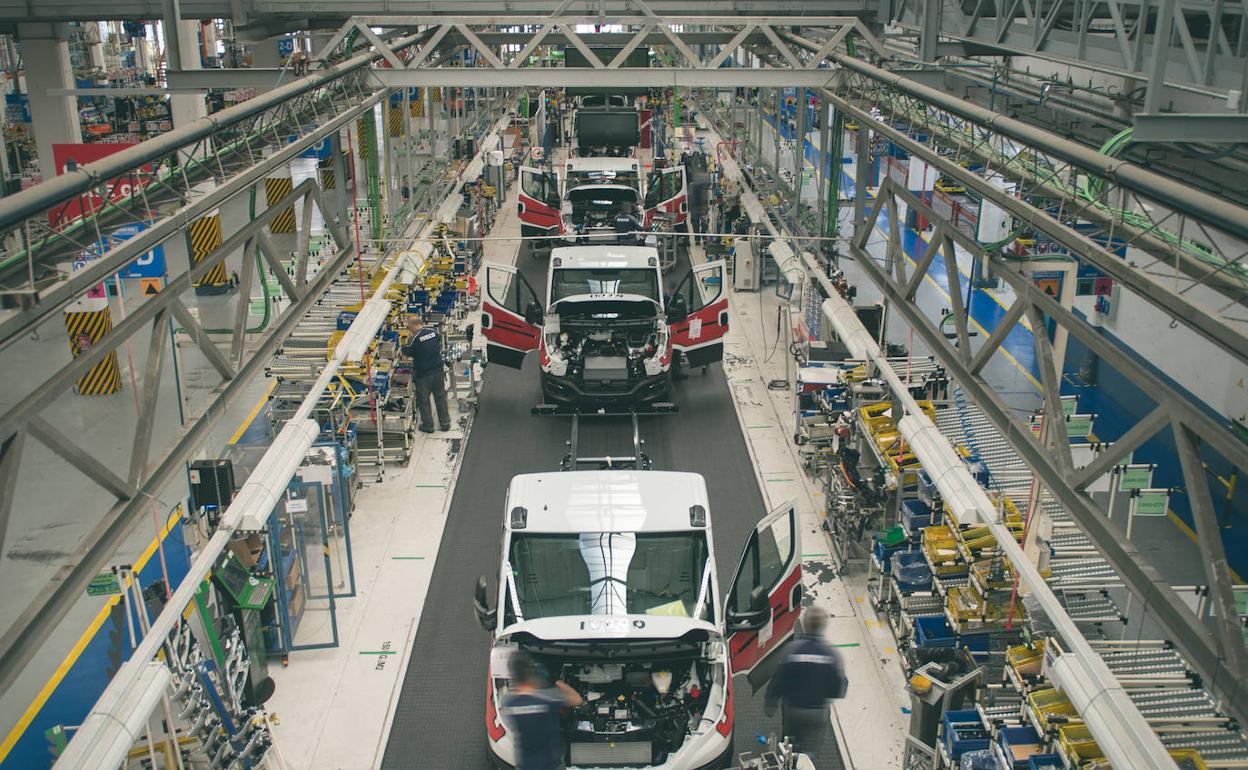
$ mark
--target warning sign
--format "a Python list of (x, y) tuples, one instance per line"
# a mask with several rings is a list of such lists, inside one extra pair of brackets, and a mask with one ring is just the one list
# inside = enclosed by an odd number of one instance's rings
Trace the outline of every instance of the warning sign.
[(141, 294), (145, 296), (153, 296), (160, 292), (162, 285), (162, 279), (158, 277), (147, 277), (139, 279)]
[(1055, 299), (1060, 297), (1062, 285), (1062, 277), (1060, 273), (1053, 271), (1038, 271), (1031, 274), (1032, 279), (1035, 285), (1043, 292), (1047, 295)]

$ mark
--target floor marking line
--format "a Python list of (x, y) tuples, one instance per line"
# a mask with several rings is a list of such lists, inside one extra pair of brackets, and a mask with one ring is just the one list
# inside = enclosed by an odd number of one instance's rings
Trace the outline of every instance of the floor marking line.
[(423, 560), (427, 557), (421, 556), (395, 556), (390, 558), (393, 560)]

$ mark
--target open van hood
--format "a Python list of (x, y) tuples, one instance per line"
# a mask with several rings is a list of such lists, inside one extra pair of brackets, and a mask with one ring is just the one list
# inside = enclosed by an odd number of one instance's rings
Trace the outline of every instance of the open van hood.
[(610, 641), (656, 639), (676, 639), (692, 631), (703, 631), (711, 638), (720, 638), (720, 632), (714, 625), (706, 621), (683, 617), (644, 614), (640, 615), (579, 615), (541, 618), (512, 624), (500, 632), (500, 637), (526, 633), (547, 642), (601, 640)]
[[(634, 294), (583, 294), (563, 298), (554, 303), (552, 310), (558, 314), (559, 308), (566, 307), (568, 312), (583, 314), (598, 312), (610, 313), (614, 312), (652, 316), (656, 314), (660, 304), (652, 298)], [(636, 309), (631, 311), (630, 306)]]

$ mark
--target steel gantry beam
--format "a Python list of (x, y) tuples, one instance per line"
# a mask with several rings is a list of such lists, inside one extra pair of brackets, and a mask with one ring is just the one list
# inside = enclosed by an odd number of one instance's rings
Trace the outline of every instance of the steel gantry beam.
[[(308, 28), (310, 24), (318, 26), (335, 26), (351, 15), (389, 14), (422, 19), (469, 13), (491, 14), (504, 20), (508, 15), (525, 16), (549, 14), (561, 4), (554, 0), (431, 0), (223, 0), (180, 0), (183, 19), (232, 19), (237, 29), (245, 26), (284, 29)], [(696, 18), (705, 14), (786, 16), (794, 23), (800, 23), (799, 16), (830, 13), (874, 13), (878, 6), (858, 0), (697, 0), (696, 4), (683, 0), (647, 0), (646, 7), (663, 16)], [(76, 0), (0, 0), (0, 22), (147, 19), (162, 18), (163, 0), (115, 0), (105, 3)], [(594, 0), (593, 7), (607, 16), (635, 15), (639, 6), (635, 0)]]
[[(1242, 634), (1231, 638), (1223, 627), (1215, 636), (1083, 489), (1090, 480), (1076, 475), (1055, 459), (980, 374), (973, 372), (964, 352), (958, 350), (916, 304), (906, 297), (907, 288), (866, 250), (880, 207), (875, 206), (871, 215), (858, 225), (850, 249), (858, 264), (888, 300), (891, 311), (899, 314), (981, 409), (990, 422), (1085, 533), (1134, 594), (1148, 607), (1149, 614), (1198, 670), (1209, 688), (1224, 698), (1236, 716), (1248, 715), (1248, 692), (1240, 686), (1247, 672)], [(1174, 428), (1196, 435), (1243, 471), (1248, 471), (1248, 446), (1083, 321), (1046, 294), (1017, 269), (946, 222), (923, 201), (885, 177), (877, 195), (908, 207), (933, 223), (944, 224), (944, 232), (964, 250), (991, 265), (994, 273), (1011, 286), (1023, 307), (1066, 329), (1122, 375), (1136, 382), (1164, 408)], [(1209, 561), (1212, 592), (1229, 597), (1229, 581), (1219, 532), (1206, 526), (1197, 531), (1203, 553)], [(1149, 418), (1131, 442), (1145, 440), (1168, 425), (1166, 420)], [(1189, 486), (1199, 507), (1201, 497), (1189, 479)]]
[[(5, 692), (85, 589), (90, 580), (104, 568), (122, 541), (171, 481), (184, 472), (186, 459), (200, 446), (225, 410), (243, 395), (251, 380), (263, 371), (270, 358), (322, 292), (355, 255), (354, 245), (336, 232), (334, 254), (308, 283), (308, 291), (283, 312), (262, 338), (250, 358), (223, 383), (199, 420), (192, 420), (154, 467), (136, 474), (135, 466), (147, 466), (143, 447), (150, 444), (150, 423), (141, 419), (131, 451), (131, 478), (143, 480), (138, 483), (102, 475), (96, 467), (81, 465), (82, 453), (70, 439), (57, 434), (40, 415), (89, 366), (144, 328), (160, 329), (155, 322), (181, 305), (179, 295), (248, 240), (255, 239), (270, 222), (303, 197), (312, 195), (320, 207), (319, 186), (309, 179), (251, 220), (196, 266), (170, 281), (160, 292), (130, 312), (105, 338), (106, 343), (90, 348), (0, 417), (0, 443), (27, 432), (60, 454), (71, 453), (74, 465), (113, 493), (118, 500), (85, 537), (83, 545), (58, 569), (49, 586), (36, 597), (0, 638), (0, 693)], [(151, 345), (145, 367), (146, 372), (159, 371), (158, 346)], [(331, 219), (333, 213), (321, 206), (323, 218)], [(7, 461), (10, 449), (0, 461), (0, 470)], [(249, 302), (249, 297), (239, 296), (238, 303)]]
[[(1147, 83), (1148, 113), (1158, 112), (1167, 86), (1189, 94), (1226, 97), (1228, 91), (1241, 91), (1248, 80), (1244, 67), (1244, 26), (1248, 8), (1221, 0), (1094, 0), (1021, 0), (963, 3), (946, 0), (902, 0), (893, 14), (901, 28), (920, 35), (921, 42), (933, 43), (938, 39), (970, 47), (974, 56), (1032, 56), (1052, 62)], [(1224, 31), (1229, 28), (1238, 32), (1238, 45), (1231, 45)]]

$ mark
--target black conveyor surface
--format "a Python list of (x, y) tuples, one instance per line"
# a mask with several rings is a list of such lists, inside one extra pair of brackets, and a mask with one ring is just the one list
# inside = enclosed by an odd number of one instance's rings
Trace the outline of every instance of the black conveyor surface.
[[(485, 676), (490, 636), (478, 626), (470, 606), (476, 577), (484, 574), (492, 587), (497, 582), (505, 494), (511, 478), (518, 473), (554, 471), (565, 453), (571, 424), (568, 418), (530, 416), (529, 409), (540, 400), (537, 360), (531, 354), (521, 372), (494, 365), (486, 370), (478, 414), (470, 434), (381, 767), (385, 770), (413, 768), (489, 768), (484, 725)], [(641, 418), (641, 435), (657, 469), (702, 473), (707, 482), (721, 592), (727, 591), (748, 534), (766, 511), (721, 367), (717, 365), (677, 383), (674, 394), (679, 414)], [(583, 419), (580, 431), (581, 455), (631, 454), (631, 423), (621, 418)], [(740, 676), (736, 683), (736, 751), (749, 750), (757, 735), (779, 731), (779, 716), (769, 720), (762, 714), (762, 693), (751, 699), (749, 684)], [(544, 293), (546, 261), (530, 257), (523, 249), (518, 264), (537, 292)], [(816, 762), (819, 770), (840, 768), (834, 752)], [(687, 268), (687, 263), (672, 271), (678, 280)]]

